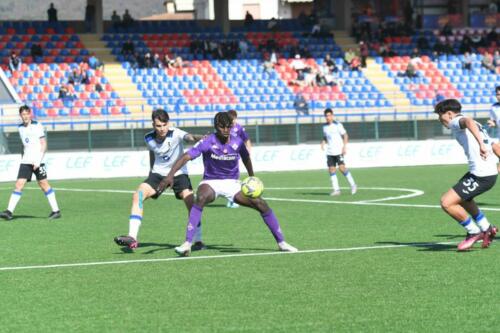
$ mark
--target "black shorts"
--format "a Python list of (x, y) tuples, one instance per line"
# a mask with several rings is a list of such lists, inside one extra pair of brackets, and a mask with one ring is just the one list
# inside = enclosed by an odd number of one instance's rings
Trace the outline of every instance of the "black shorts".
[(35, 174), (37, 181), (41, 181), (42, 180), (47, 179), (47, 175), (46, 168), (44, 163), (42, 163), (39, 167), (39, 168), (35, 170), (33, 169), (33, 165), (29, 164), (20, 164), (19, 170), (18, 174), (17, 179), (27, 179), (27, 181), (31, 181), (31, 180), (33, 173)]
[[(173, 190), (176, 198), (181, 200), (180, 193), (186, 189), (192, 190), (192, 187), (189, 176), (185, 174), (179, 175), (174, 177)], [(149, 184), (155, 191), (161, 181), (165, 177), (161, 175), (156, 173), (150, 173), (147, 179), (143, 182)], [(162, 193), (157, 192), (151, 197), (156, 200)]]
[(338, 164), (338, 166), (343, 165), (345, 164), (343, 155), (341, 154), (339, 155), (327, 155), (327, 166), (330, 167), (336, 167)]
[(497, 179), (497, 175), (488, 176), (484, 177), (479, 177), (469, 172), (463, 176), (453, 188), (453, 189), (463, 200), (468, 201), (472, 200), (475, 197), (487, 191), (492, 188), (495, 184)]

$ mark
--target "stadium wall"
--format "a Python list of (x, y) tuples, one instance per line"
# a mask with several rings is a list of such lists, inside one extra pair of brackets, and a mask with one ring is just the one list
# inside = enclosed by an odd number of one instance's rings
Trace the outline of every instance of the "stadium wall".
[[(424, 141), (404, 141), (352, 143), (348, 145), (348, 153), (345, 157), (349, 167), (354, 168), (428, 165), (451, 164), (461, 164), (466, 163), (462, 148), (453, 140), (428, 140)], [(149, 155), (147, 151), (125, 151), (115, 152), (107, 152), (49, 153), (46, 157), (46, 163), (50, 179), (73, 179), (127, 177), (145, 177), (149, 170)], [(326, 169), (326, 157), (319, 144), (309, 145), (259, 146), (252, 149), (252, 158), (255, 171), (281, 171)], [(0, 181), (15, 181), (17, 174), (21, 155), (0, 155)], [(189, 173), (194, 174), (201, 174), (203, 170), (202, 159), (200, 158), (188, 163)]]

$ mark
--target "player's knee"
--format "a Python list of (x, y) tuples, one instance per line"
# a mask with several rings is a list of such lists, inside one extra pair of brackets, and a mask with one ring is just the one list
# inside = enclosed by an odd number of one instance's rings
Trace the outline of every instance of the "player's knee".
[(452, 205), (452, 203), (445, 197), (447, 196), (442, 196), (440, 200), (440, 204), (442, 209), (447, 211)]
[(257, 199), (252, 199), (250, 200), (252, 207), (256, 209), (260, 212), (262, 213), (268, 211), (269, 209), (269, 207), (265, 201), (261, 198), (255, 198)]

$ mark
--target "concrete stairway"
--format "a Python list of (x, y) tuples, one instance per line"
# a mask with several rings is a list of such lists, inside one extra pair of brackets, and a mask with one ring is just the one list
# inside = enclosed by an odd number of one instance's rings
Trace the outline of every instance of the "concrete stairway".
[(335, 30), (331, 32), (334, 34), (334, 39), (337, 45), (338, 44), (345, 53), (349, 48), (355, 49), (353, 50), (358, 51), (359, 47), (360, 46), (356, 43), (355, 39), (350, 36), (349, 33), (343, 30)]
[(142, 117), (144, 113), (149, 116), (152, 107), (148, 105), (146, 101), (142, 96), (141, 92), (137, 88), (126, 71), (111, 53), (109, 48), (107, 48), (105, 43), (101, 39), (101, 35), (93, 34), (81, 34), (79, 36), (84, 46), (88, 49), (90, 53), (94, 53), (97, 58), (104, 63), (104, 75), (115, 90), (124, 101), (126, 105), (134, 117)]
[(382, 68), (380, 64), (376, 63), (374, 59), (367, 59), (367, 67), (362, 70), (364, 74), (371, 82), (385, 97), (388, 100), (400, 111), (407, 111), (410, 105), (410, 102), (406, 96), (393, 81)]

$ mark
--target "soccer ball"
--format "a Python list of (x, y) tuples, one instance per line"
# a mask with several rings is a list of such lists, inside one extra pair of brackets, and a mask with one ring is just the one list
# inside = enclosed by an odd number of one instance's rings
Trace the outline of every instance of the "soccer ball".
[(248, 177), (242, 181), (241, 186), (241, 191), (243, 195), (249, 198), (257, 198), (261, 196), (264, 190), (264, 186), (262, 182), (259, 178), (255, 177)]

